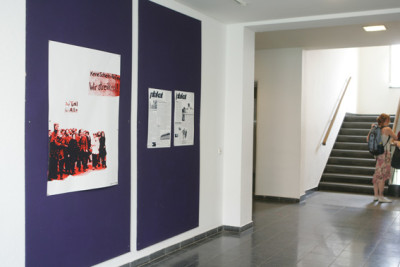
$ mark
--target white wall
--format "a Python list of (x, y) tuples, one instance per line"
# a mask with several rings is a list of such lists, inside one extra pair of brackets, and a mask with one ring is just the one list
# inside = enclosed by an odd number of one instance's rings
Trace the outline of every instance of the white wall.
[[(261, 195), (294, 198), (300, 198), (307, 190), (317, 187), (322, 173), (344, 116), (345, 112), (355, 112), (357, 92), (357, 71), (358, 49), (319, 50), (309, 51), (294, 48), (292, 49), (283, 49), (261, 50), (256, 52), (256, 58), (255, 77), (258, 82), (257, 121), (256, 195)], [(340, 93), (344, 88), (346, 80), (349, 76), (353, 76), (347, 93), (326, 146), (321, 145), (324, 134), (333, 115), (335, 105), (339, 101)]]
[(302, 68), (302, 49), (282, 49), (264, 50), (256, 51), (255, 58), (255, 78), (258, 83), (257, 112), (257, 131), (256, 167), (255, 195), (261, 195), (291, 198), (299, 198), (301, 142), (301, 90)]
[(378, 114), (382, 113), (395, 114), (397, 110), (397, 107), (400, 96), (400, 89), (389, 88), (389, 46), (381, 46), (377, 47), (367, 47), (359, 49), (359, 94), (357, 112), (359, 113), (372, 114)]
[(137, 67), (137, 1), (133, 1), (133, 71), (132, 94), (132, 192), (131, 228), (131, 252), (102, 263), (96, 266), (119, 266), (143, 257), (160, 250), (222, 225), (222, 205), (223, 197), (222, 190), (223, 162), (223, 154), (217, 153), (221, 148), (223, 152), (224, 124), (225, 62), (226, 26), (218, 22), (173, 1), (165, 0), (155, 0), (154, 2), (202, 21), (202, 74), (200, 127), (200, 204), (199, 227), (142, 250), (136, 252), (136, 193), (137, 189), (136, 162), (136, 129), (135, 129), (137, 113)]
[(25, 96), (25, 0), (5, 0), (1, 2), (0, 17), (0, 34), (1, 38), (0, 47), (0, 76), (1, 84), (0, 89), (1, 93), (0, 102), (0, 120), (1, 124), (0, 139), (0, 178), (2, 184), (0, 188), (0, 261), (2, 266), (25, 266), (25, 183), (24, 172), (25, 144), (24, 140)]
[[(301, 133), (302, 139), (301, 162), (301, 181), (300, 194), (302, 194), (307, 190), (317, 187), (337, 135), (346, 112), (354, 113), (356, 111), (357, 91), (357, 77), (358, 49), (333, 49), (329, 50), (316, 50), (304, 51), (303, 56), (303, 74), (302, 97), (302, 114)], [(333, 115), (341, 94), (345, 87), (348, 77), (351, 77), (349, 85), (325, 147), (321, 144), (331, 119)]]

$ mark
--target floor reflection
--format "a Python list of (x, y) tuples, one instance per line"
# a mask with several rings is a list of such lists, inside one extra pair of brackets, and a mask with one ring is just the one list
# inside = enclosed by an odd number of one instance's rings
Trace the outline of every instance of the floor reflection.
[(392, 180), (391, 184), (396, 185), (400, 185), (400, 169), (393, 169), (394, 171), (393, 170)]
[(209, 267), (286, 266), (400, 266), (400, 198), (392, 198), (394, 203), (379, 203), (373, 201), (373, 196), (325, 192), (315, 192), (302, 203), (295, 204), (264, 202), (254, 202), (253, 220), (254, 227), (238, 234), (224, 232), (197, 242), (174, 253), (158, 259), (143, 266), (164, 266), (185, 267), (204, 266)]

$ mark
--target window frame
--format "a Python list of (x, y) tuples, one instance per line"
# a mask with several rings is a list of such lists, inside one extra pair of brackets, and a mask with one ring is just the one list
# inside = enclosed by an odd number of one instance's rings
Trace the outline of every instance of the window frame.
[[(397, 45), (392, 45), (390, 46), (389, 55), (389, 88), (400, 89), (400, 44), (395, 44)], [(394, 79), (393, 76), (397, 76)]]

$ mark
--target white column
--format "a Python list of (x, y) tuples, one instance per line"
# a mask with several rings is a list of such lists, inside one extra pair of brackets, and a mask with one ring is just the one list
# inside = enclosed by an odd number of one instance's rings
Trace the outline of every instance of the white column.
[(230, 25), (227, 30), (227, 39), (226, 64), (227, 68), (226, 79), (224, 136), (225, 140), (222, 152), (224, 157), (223, 203), (223, 224), (229, 226), (240, 227), (252, 222), (252, 187), (253, 131), (254, 81), (254, 41), (255, 33), (241, 26), (237, 25)]
[(1, 84), (0, 89), (1, 93), (0, 102), (0, 141), (0, 179), (1, 183), (0, 190), (0, 212), (1, 216), (0, 225), (0, 257), (2, 266), (25, 266), (25, 178), (24, 174), (25, 150), (25, 128), (24, 130), (25, 109), (25, 0), (3, 0), (0, 11), (0, 34), (1, 38), (0, 47), (0, 78)]

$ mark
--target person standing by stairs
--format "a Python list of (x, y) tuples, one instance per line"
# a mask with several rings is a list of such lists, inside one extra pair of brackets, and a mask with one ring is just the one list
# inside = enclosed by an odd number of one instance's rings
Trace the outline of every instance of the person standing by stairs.
[[(389, 203), (393, 201), (384, 197), (383, 194), (386, 180), (388, 180), (391, 176), (391, 155), (390, 148), (391, 144), (390, 139), (392, 138), (395, 144), (398, 144), (397, 140), (397, 136), (392, 130), (389, 126), (390, 122), (390, 116), (384, 113), (382, 113), (377, 119), (378, 126), (381, 128), (381, 135), (383, 143), (385, 144), (384, 149), (384, 153), (376, 156), (376, 163), (375, 172), (373, 176), (372, 182), (374, 186), (374, 201), (378, 201), (382, 203)], [(367, 135), (367, 142), (369, 138), (369, 134)], [(376, 125), (372, 124), (371, 129)]]

